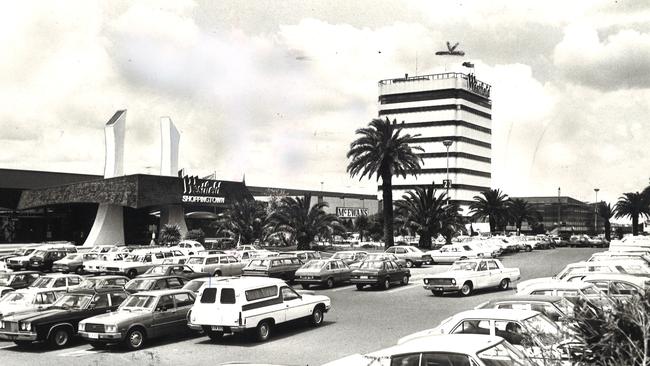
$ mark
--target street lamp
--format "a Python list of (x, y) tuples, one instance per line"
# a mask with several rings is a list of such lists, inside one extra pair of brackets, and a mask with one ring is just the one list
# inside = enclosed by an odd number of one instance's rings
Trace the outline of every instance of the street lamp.
[(444, 140), (443, 143), (446, 148), (446, 180), (445, 187), (446, 185), (447, 204), (449, 204), (449, 190), (451, 183), (449, 179), (449, 147), (453, 144), (453, 140)]
[(595, 197), (594, 212), (594, 235), (597, 235), (597, 209), (598, 201), (597, 199), (599, 188), (594, 188), (595, 193)]

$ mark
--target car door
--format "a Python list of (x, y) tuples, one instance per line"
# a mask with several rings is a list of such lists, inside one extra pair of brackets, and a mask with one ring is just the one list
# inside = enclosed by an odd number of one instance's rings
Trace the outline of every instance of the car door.
[(497, 263), (493, 260), (487, 260), (488, 275), (488, 286), (491, 286), (490, 287), (499, 285), (500, 282), (502, 278), (502, 269), (500, 269)]
[(179, 293), (174, 295), (173, 294), (176, 309), (175, 313), (174, 322), (174, 327), (177, 331), (186, 327), (187, 319), (187, 314), (193, 305), (195, 300), (193, 296), (189, 293)]
[(154, 336), (158, 336), (171, 333), (175, 327), (176, 317), (173, 296), (171, 295), (164, 295), (159, 297), (157, 305), (154, 309), (152, 322), (151, 326), (151, 330)]
[(285, 307), (285, 317), (286, 321), (294, 320), (311, 315), (308, 311), (309, 305), (304, 304), (300, 295), (296, 293), (293, 289), (287, 286), (281, 287), (282, 300)]
[(476, 276), (474, 279), (474, 283), (476, 284), (475, 288), (483, 288), (489, 286), (489, 280), (490, 276), (487, 265), (487, 261), (481, 260), (478, 264), (476, 270)]
[(336, 261), (340, 270), (341, 275), (340, 277), (341, 281), (345, 282), (350, 280), (351, 276), (351, 270), (343, 261), (339, 260)]
[(401, 277), (399, 271), (398, 273), (398, 269), (399, 267), (392, 261), (386, 261), (385, 263), (385, 267), (388, 273), (391, 282), (398, 282)]

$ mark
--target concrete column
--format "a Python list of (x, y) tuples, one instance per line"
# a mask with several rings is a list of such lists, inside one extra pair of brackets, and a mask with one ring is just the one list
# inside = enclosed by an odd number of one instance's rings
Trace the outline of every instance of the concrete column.
[(161, 157), (160, 176), (177, 176), (178, 172), (179, 145), (180, 135), (173, 122), (169, 117), (161, 117), (160, 126), (161, 124)]
[(179, 226), (182, 237), (184, 237), (188, 230), (185, 220), (184, 209), (180, 203), (179, 205), (169, 205), (161, 209), (160, 216), (160, 224), (159, 231), (165, 224), (175, 225)]

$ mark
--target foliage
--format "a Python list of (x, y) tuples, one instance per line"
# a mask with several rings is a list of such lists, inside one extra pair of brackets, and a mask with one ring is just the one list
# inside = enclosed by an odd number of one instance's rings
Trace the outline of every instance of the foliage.
[(269, 226), (274, 232), (289, 236), (291, 240), (296, 242), (299, 250), (309, 249), (316, 236), (329, 237), (336, 233), (340, 233), (344, 231), (342, 227), (339, 223), (336, 216), (325, 212), (324, 208), (329, 206), (326, 202), (319, 202), (310, 207), (311, 196), (307, 195), (299, 198), (287, 197), (283, 198), (281, 203), (277, 210), (270, 217), (270, 221)]
[(175, 245), (179, 243), (182, 235), (181, 234), (179, 225), (174, 224), (165, 224), (160, 231), (160, 242), (162, 245), (171, 246)]
[(481, 219), (488, 218), (490, 226), (490, 230), (493, 234), (508, 221), (509, 214), (508, 209), (508, 195), (497, 189), (492, 189), (481, 192), (481, 196), (473, 196), (474, 201), (469, 206), (470, 212), (475, 219)]
[(399, 176), (406, 177), (407, 174), (412, 174), (420, 169), (422, 158), (416, 154), (415, 150), (424, 151), (419, 147), (414, 147), (410, 145), (418, 135), (412, 136), (408, 134), (401, 136), (402, 126), (397, 124), (395, 119), (391, 122), (388, 118), (384, 119), (373, 119), (366, 128), (356, 129), (356, 134), (361, 136), (350, 144), (350, 148), (346, 157), (351, 160), (346, 168), (351, 177), (359, 176), (360, 180), (366, 177), (370, 179), (375, 174), (377, 179), (382, 178), (382, 185), (384, 229), (384, 238), (386, 247), (393, 246), (393, 213), (392, 176)]
[(632, 225), (633, 235), (638, 235), (639, 223), (639, 217), (650, 217), (650, 197), (647, 192), (647, 187), (644, 193), (632, 192), (624, 193), (619, 199), (615, 206), (615, 215), (617, 218), (628, 217), (632, 218)]
[(611, 226), (610, 219), (614, 217), (615, 211), (609, 203), (602, 201), (598, 203), (597, 210), (597, 214), (604, 220), (605, 236), (606, 240), (609, 241), (611, 240)]
[(283, 198), (287, 196), (287, 194), (284, 190), (280, 189), (273, 188), (269, 188), (267, 191), (267, 195), (269, 196), (269, 200), (267, 204), (266, 209), (267, 215), (271, 215), (280, 205)]
[(217, 219), (215, 225), (220, 228), (223, 233), (235, 238), (241, 244), (250, 244), (257, 240), (264, 241), (267, 236), (268, 215), (263, 204), (252, 200), (243, 200), (233, 202)]
[(202, 244), (204, 244), (205, 234), (201, 228), (197, 229), (189, 230), (184, 237), (184, 239), (189, 240), (193, 240), (198, 242)]
[(366, 233), (370, 226), (370, 221), (368, 217), (364, 215), (361, 215), (356, 218), (354, 222), (354, 226), (355, 230), (359, 233), (359, 241), (362, 242), (364, 241), (364, 234)]
[(420, 236), (419, 246), (430, 250), (433, 238), (444, 232), (450, 235), (459, 230), (462, 225), (462, 220), (459, 219), (458, 206), (447, 204), (447, 197), (444, 192), (436, 196), (436, 191), (434, 187), (420, 188), (419, 187), (404, 194), (403, 198), (395, 203), (396, 209), (396, 215), (395, 222), (406, 228)]
[(516, 226), (517, 231), (518, 235), (521, 231), (521, 228), (523, 221), (527, 221), (532, 228), (532, 223), (536, 220), (536, 216), (537, 212), (526, 200), (519, 198), (512, 198), (507, 201), (508, 221)]

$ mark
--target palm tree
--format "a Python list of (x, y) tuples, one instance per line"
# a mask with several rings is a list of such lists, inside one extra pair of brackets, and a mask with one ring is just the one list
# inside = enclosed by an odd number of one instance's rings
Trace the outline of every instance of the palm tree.
[(610, 204), (603, 201), (598, 203), (597, 210), (597, 214), (604, 220), (605, 236), (606, 240), (609, 241), (611, 240), (611, 228), (610, 219), (615, 216), (615, 211)]
[(507, 208), (509, 217), (516, 226), (517, 234), (521, 233), (521, 228), (523, 221), (529, 222), (533, 220), (536, 211), (533, 208), (526, 200), (519, 198), (511, 198), (507, 203)]
[(406, 177), (406, 175), (415, 173), (420, 167), (422, 160), (415, 152), (415, 150), (424, 151), (419, 147), (409, 146), (418, 135), (412, 136), (408, 134), (401, 136), (402, 127), (394, 119), (392, 123), (388, 118), (384, 119), (373, 119), (366, 128), (357, 129), (355, 133), (361, 136), (350, 144), (350, 149), (347, 154), (347, 158), (352, 159), (346, 169), (351, 177), (359, 176), (360, 180), (366, 177), (370, 179), (375, 174), (377, 179), (382, 178), (383, 211), (384, 225), (384, 239), (386, 248), (393, 246), (393, 213), (392, 176), (399, 176)]
[(628, 217), (632, 218), (632, 225), (633, 235), (638, 235), (639, 217), (646, 217), (650, 216), (650, 200), (647, 195), (637, 192), (630, 192), (628, 193), (624, 193), (619, 199), (615, 206), (615, 215), (617, 218)]
[(457, 219), (458, 213), (458, 205), (447, 205), (447, 197), (444, 192), (437, 196), (435, 188), (431, 187), (423, 188), (418, 187), (404, 194), (403, 198), (395, 203), (396, 209), (396, 222), (402, 226), (413, 230), (420, 236), (419, 245), (422, 248), (431, 248), (432, 238), (444, 232), (457, 231), (457, 226), (461, 225)]
[(175, 224), (165, 224), (160, 231), (160, 241), (162, 245), (171, 246), (176, 244), (180, 242), (181, 236), (180, 227)]
[(248, 244), (252, 243), (256, 240), (264, 241), (266, 237), (266, 227), (268, 223), (268, 216), (264, 206), (261, 202), (246, 199), (239, 201), (235, 201), (217, 218), (216, 225), (224, 233), (233, 237), (237, 237), (237, 241), (243, 244)]
[(501, 224), (507, 221), (508, 215), (508, 195), (497, 189), (492, 189), (481, 192), (481, 196), (473, 196), (474, 201), (469, 205), (470, 213), (472, 213), (474, 218), (480, 219), (487, 218), (489, 219), (490, 229), (491, 232), (495, 232)]
[(369, 229), (370, 225), (370, 221), (367, 216), (363, 215), (361, 215), (356, 218), (354, 222), (354, 226), (357, 231), (358, 231), (359, 235), (359, 241), (362, 242), (364, 241), (364, 232), (365, 232)]
[(275, 212), (270, 217), (270, 225), (275, 232), (290, 236), (297, 242), (298, 250), (302, 250), (309, 249), (311, 244), (316, 236), (331, 236), (332, 234), (344, 231), (337, 219), (336, 215), (326, 213), (324, 210), (328, 206), (327, 202), (319, 202), (310, 207), (311, 196), (307, 195), (303, 198), (284, 197)]

